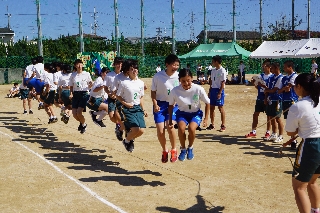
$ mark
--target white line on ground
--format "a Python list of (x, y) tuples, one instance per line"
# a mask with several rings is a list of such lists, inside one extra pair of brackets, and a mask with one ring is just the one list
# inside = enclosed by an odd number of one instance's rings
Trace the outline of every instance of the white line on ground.
[[(18, 141), (13, 141), (38, 157), (44, 161), (52, 167), (58, 172), (62, 174), (66, 177), (68, 178), (84, 189), (86, 191), (94, 197), (103, 203), (109, 206), (115, 210), (121, 213), (127, 213), (119, 207), (108, 201), (100, 196), (95, 192), (93, 191), (88, 187), (83, 184), (78, 180), (71, 176), (65, 173), (59, 168), (51, 162), (41, 155), (34, 151), (29, 148), (20, 142)], [(8, 137), (12, 140), (15, 139), (10, 135), (8, 134), (1, 131), (0, 130), (0, 134), (4, 135)]]

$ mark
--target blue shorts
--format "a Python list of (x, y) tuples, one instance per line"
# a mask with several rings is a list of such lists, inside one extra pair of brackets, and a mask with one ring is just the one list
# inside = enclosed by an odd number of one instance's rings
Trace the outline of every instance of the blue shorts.
[(217, 96), (220, 90), (219, 88), (210, 88), (210, 105), (213, 106), (223, 106), (224, 104), (224, 99), (225, 95), (224, 93), (224, 89), (222, 90), (221, 97), (220, 99), (217, 99)]
[(30, 80), (27, 86), (30, 87), (34, 87), (36, 92), (39, 93), (41, 93), (44, 87), (44, 82), (40, 82), (42, 81), (39, 79), (34, 78)]
[[(155, 123), (161, 123), (169, 120), (169, 116), (168, 111), (169, 103), (165, 101), (158, 101), (157, 99), (157, 104), (160, 108), (160, 111), (156, 113), (154, 112), (153, 111), (154, 119)], [(176, 112), (178, 109), (178, 107), (176, 106), (174, 106), (173, 111), (172, 120), (176, 121)]]
[(201, 110), (199, 110), (196, 112), (186, 112), (178, 110), (177, 109), (176, 116), (176, 121), (177, 123), (181, 121), (185, 122), (186, 124), (187, 125), (192, 122), (198, 123), (197, 124), (199, 127), (202, 121), (203, 113)]

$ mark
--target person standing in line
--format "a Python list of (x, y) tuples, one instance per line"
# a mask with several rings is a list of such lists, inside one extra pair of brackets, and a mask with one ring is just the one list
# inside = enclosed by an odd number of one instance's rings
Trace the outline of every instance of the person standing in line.
[(245, 70), (246, 66), (244, 65), (242, 60), (241, 59), (240, 64), (238, 67), (239, 70), (238, 75), (240, 82), (239, 84), (245, 84)]
[(312, 74), (315, 76), (317, 76), (317, 72), (318, 66), (315, 59), (312, 59), (311, 71), (311, 75)]
[(226, 80), (226, 70), (222, 67), (221, 62), (222, 64), (222, 60), (221, 56), (217, 55), (212, 58), (212, 64), (214, 68), (213, 69), (211, 73), (210, 86), (211, 84), (208, 95), (210, 98), (210, 113), (211, 123), (207, 128), (207, 130), (211, 130), (215, 128), (214, 126), (215, 108), (217, 106), (220, 112), (221, 116), (221, 123), (220, 130), (221, 132), (226, 130), (225, 121), (225, 116), (226, 118), (224, 107), (224, 100), (225, 96), (224, 91)]
[(298, 102), (293, 104), (289, 109), (285, 128), (287, 135), (292, 137), (297, 135), (303, 139), (299, 145), (296, 154), (292, 175), (292, 185), (295, 196), (296, 203), (300, 213), (320, 213), (320, 189), (317, 180), (320, 176), (320, 107), (319, 102), (320, 86), (313, 74), (303, 73), (296, 77), (294, 84), (295, 93), (301, 98)]
[(156, 70), (157, 73), (161, 71), (162, 70), (160, 64), (158, 64)]
[[(161, 159), (162, 163), (167, 163), (168, 161), (169, 150), (167, 149), (165, 133), (165, 130), (167, 130), (169, 137), (171, 145), (171, 155), (170, 162), (177, 162), (176, 137), (175, 129), (173, 127), (169, 127), (169, 114), (168, 110), (169, 104), (169, 94), (173, 88), (179, 85), (178, 73), (177, 70), (179, 69), (180, 61), (178, 57), (173, 54), (169, 54), (165, 59), (166, 69), (160, 72), (155, 74), (152, 80), (151, 93), (151, 97), (153, 105), (153, 109), (154, 121), (156, 125), (157, 131), (157, 136), (162, 148), (162, 157)], [(174, 107), (172, 119), (175, 124), (175, 112), (177, 111), (177, 107)]]
[(89, 97), (88, 94), (89, 89), (92, 87), (92, 80), (89, 72), (83, 71), (83, 63), (80, 59), (76, 59), (74, 63), (75, 69), (76, 67), (76, 72), (73, 72), (70, 78), (69, 84), (70, 88), (70, 94), (69, 98), (72, 99), (72, 113), (75, 119), (80, 122), (78, 129), (82, 135), (86, 130), (87, 129), (87, 125), (85, 122), (85, 118), (83, 115), (83, 111), (84, 113), (86, 109), (86, 105)]

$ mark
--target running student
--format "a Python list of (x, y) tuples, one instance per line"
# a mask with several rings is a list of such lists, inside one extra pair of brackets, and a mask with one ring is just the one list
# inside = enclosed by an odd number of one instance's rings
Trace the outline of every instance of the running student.
[[(287, 72), (287, 75), (282, 78), (282, 85), (283, 85), (282, 89), (278, 90), (278, 94), (282, 94), (282, 107), (283, 111), (284, 119), (287, 119), (288, 111), (292, 104), (293, 104), (298, 101), (298, 97), (294, 90), (294, 84), (295, 80), (298, 75), (294, 72), (294, 62), (290, 60), (284, 62), (283, 69), (286, 74)], [(297, 142), (295, 139), (291, 144), (291, 149), (295, 151)]]
[(124, 60), (120, 57), (115, 57), (114, 60), (113, 64), (114, 68), (114, 71), (108, 73), (105, 78), (104, 81), (104, 86), (105, 91), (108, 96), (107, 103), (108, 101), (108, 111), (109, 117), (112, 122), (116, 124), (115, 132), (118, 140), (121, 141), (123, 140), (123, 134), (124, 126), (121, 127), (121, 118), (119, 113), (116, 109), (116, 94), (112, 91), (114, 82), (117, 75), (121, 73), (121, 69), (123, 61)]
[[(179, 77), (180, 85), (172, 89), (172, 90), (169, 96), (169, 127), (172, 129), (173, 125), (172, 121), (173, 109), (176, 102), (178, 106), (178, 110), (176, 112), (176, 121), (178, 124), (178, 134), (180, 142), (181, 147), (181, 151), (179, 157), (178, 157), (180, 161), (184, 161), (187, 155), (187, 160), (192, 160), (194, 157), (193, 149), (193, 145), (195, 138), (195, 132), (198, 126), (200, 126), (202, 120), (203, 114), (201, 107), (200, 101), (202, 101), (206, 104), (205, 111), (205, 117), (203, 123), (203, 127), (206, 127), (210, 108), (210, 100), (207, 95), (203, 87), (192, 83), (193, 77), (191, 71), (186, 69), (181, 69), (179, 72)], [(189, 142), (187, 150), (185, 145), (186, 137), (185, 130), (188, 125), (188, 140)]]
[(87, 102), (89, 97), (88, 95), (88, 91), (92, 86), (92, 81), (91, 77), (89, 73), (85, 71), (83, 71), (83, 63), (80, 59), (76, 59), (74, 63), (75, 69), (76, 67), (76, 72), (73, 72), (70, 78), (69, 84), (70, 88), (70, 94), (69, 98), (72, 99), (72, 113), (75, 119), (80, 123), (78, 127), (78, 131), (82, 134), (86, 131), (87, 125), (85, 122), (85, 117), (83, 116), (83, 112), (85, 112)]
[(63, 112), (63, 116), (62, 114), (61, 121), (62, 121), (66, 124), (68, 123), (72, 112), (72, 103), (69, 97), (70, 95), (70, 84), (69, 86), (70, 79), (72, 72), (72, 68), (70, 65), (66, 65), (66, 64), (62, 66), (62, 71), (61, 75), (58, 80), (59, 94), (58, 92), (59, 97), (58, 101), (64, 105)]
[[(267, 83), (267, 87), (265, 90), (265, 95), (266, 113), (268, 117), (268, 122), (271, 122), (272, 129), (272, 133), (269, 138), (264, 138), (267, 140), (271, 140), (275, 142), (282, 142), (283, 140), (283, 134), (284, 128), (283, 123), (281, 119), (282, 109), (282, 95), (278, 94), (278, 90), (282, 89), (282, 80), (283, 76), (280, 72), (280, 67), (279, 63), (275, 62), (276, 63), (271, 64), (271, 72), (274, 74), (269, 79)], [(277, 135), (277, 129), (279, 129), (279, 135)]]
[(132, 152), (134, 149), (134, 140), (139, 137), (144, 133), (144, 128), (146, 128), (144, 117), (145, 115), (143, 107), (144, 85), (143, 81), (137, 78), (138, 70), (138, 62), (132, 59), (128, 59), (123, 62), (122, 68), (123, 72), (127, 73), (130, 79), (121, 82), (117, 91), (117, 99), (123, 104), (121, 109), (124, 117), (124, 125), (127, 130), (127, 134), (125, 139), (123, 140), (123, 144), (128, 152)]
[[(165, 128), (167, 129), (171, 145), (171, 156), (170, 161), (173, 162), (177, 161), (176, 138), (176, 134), (174, 128), (168, 126), (169, 116), (168, 110), (169, 104), (169, 94), (173, 88), (179, 85), (178, 70), (180, 63), (180, 61), (176, 55), (170, 53), (165, 60), (166, 70), (163, 70), (155, 74), (152, 80), (151, 95), (152, 100), (153, 104), (153, 108), (154, 120), (156, 125), (157, 131), (157, 136), (162, 148), (162, 162), (164, 163), (168, 162), (168, 154), (169, 152), (166, 146)], [(174, 113), (177, 111), (177, 107), (173, 107), (173, 112), (172, 121), (174, 125), (176, 118)]]
[[(256, 88), (258, 91), (258, 95), (256, 100), (255, 109), (253, 116), (252, 127), (252, 131), (244, 137), (249, 138), (256, 137), (256, 130), (258, 123), (258, 118), (260, 114), (260, 113), (264, 113), (266, 110), (266, 106), (264, 102), (265, 96), (264, 92), (265, 90), (265, 86), (264, 88), (259, 81), (258, 87), (257, 85)], [(267, 61), (264, 61), (262, 65), (263, 71), (260, 75), (264, 82), (267, 82), (270, 77), (274, 75), (270, 72), (271, 66), (271, 65), (270, 61), (266, 60)], [(267, 130), (264, 137), (267, 138), (271, 137), (270, 136), (270, 133), (271, 123), (269, 122), (267, 122)]]
[[(100, 127), (106, 127), (102, 120), (103, 120), (104, 117), (108, 115), (108, 106), (107, 102), (104, 102), (105, 93), (104, 88), (104, 80), (109, 70), (108, 68), (104, 68), (100, 70), (96, 70), (95, 76), (99, 76), (98, 77), (93, 84), (93, 85), (90, 92), (90, 96), (89, 100), (87, 104), (87, 107), (94, 111), (90, 111), (91, 116), (94, 123)], [(99, 115), (99, 117), (97, 120), (97, 115)]]
[(221, 66), (222, 59), (219, 55), (212, 57), (212, 64), (214, 68), (212, 69), (210, 83), (209, 98), (210, 96), (210, 113), (211, 123), (207, 128), (207, 130), (211, 130), (215, 128), (214, 126), (215, 108), (217, 106), (220, 112), (221, 116), (221, 122), (220, 131), (224, 131), (226, 130), (225, 121), (225, 111), (223, 105), (224, 107), (224, 96), (225, 98), (224, 90), (227, 77), (227, 73), (225, 69)]
[[(58, 82), (58, 81), (62, 74), (62, 68), (63, 64), (59, 62), (54, 62), (53, 65), (56, 69), (56, 72), (54, 76), (54, 84), (58, 86)], [(57, 87), (56, 93), (55, 95), (54, 104), (56, 107), (61, 109), (61, 111), (60, 115), (63, 116), (64, 114), (64, 107), (62, 102), (59, 102), (59, 99), (60, 89), (61, 88)]]
[(58, 121), (54, 111), (53, 107), (55, 96), (56, 91), (57, 87), (54, 82), (54, 76), (56, 72), (56, 68), (51, 64), (48, 68), (48, 72), (45, 76), (44, 82), (45, 88), (42, 95), (43, 96), (44, 104), (45, 111), (46, 111), (49, 117), (49, 119), (48, 124), (57, 122)]
[(291, 106), (288, 113), (286, 126), (285, 129), (289, 136), (294, 136), (297, 134), (304, 140), (299, 144), (292, 174), (292, 185), (297, 206), (300, 212), (307, 213), (319, 213), (320, 201), (320, 189), (316, 181), (320, 175), (320, 112), (319, 98), (320, 92), (320, 86), (313, 74), (304, 73), (297, 76), (294, 83), (294, 90), (298, 96), (303, 97), (299, 101)]

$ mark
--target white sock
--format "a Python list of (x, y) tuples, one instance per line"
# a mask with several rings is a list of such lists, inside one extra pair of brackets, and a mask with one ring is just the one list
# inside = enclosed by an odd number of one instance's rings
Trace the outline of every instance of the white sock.
[(50, 119), (53, 119), (53, 116), (50, 116)]
[(270, 134), (270, 130), (267, 130), (266, 133)]
[(125, 143), (129, 143), (130, 141), (126, 139), (125, 138)]
[(86, 123), (82, 124), (83, 127), (87, 126), (86, 125)]
[(319, 213), (320, 211), (320, 209), (318, 208), (314, 209), (316, 208), (311, 208), (311, 209), (310, 213)]
[(277, 136), (280, 138), (283, 138), (283, 136), (281, 135)]
[(106, 117), (108, 115), (107, 111), (103, 110), (98, 112), (101, 112), (98, 119), (96, 120), (101, 121), (102, 121), (104, 117)]
[(256, 134), (256, 130), (252, 130), (252, 133), (255, 134)]

